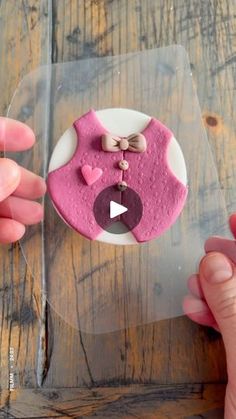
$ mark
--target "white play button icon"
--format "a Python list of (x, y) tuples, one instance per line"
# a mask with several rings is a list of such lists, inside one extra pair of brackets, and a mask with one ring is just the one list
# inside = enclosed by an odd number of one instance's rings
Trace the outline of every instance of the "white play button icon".
[(135, 191), (128, 187), (125, 191), (122, 192), (122, 197), (119, 189), (111, 185), (101, 191), (95, 199), (93, 207), (93, 214), (98, 225), (104, 230), (113, 234), (123, 234), (124, 232), (131, 231), (138, 225), (142, 217), (143, 209), (142, 203), (140, 197)]
[(114, 201), (110, 201), (110, 217), (111, 219), (116, 217), (128, 211), (128, 208), (124, 207), (124, 206), (119, 204)]

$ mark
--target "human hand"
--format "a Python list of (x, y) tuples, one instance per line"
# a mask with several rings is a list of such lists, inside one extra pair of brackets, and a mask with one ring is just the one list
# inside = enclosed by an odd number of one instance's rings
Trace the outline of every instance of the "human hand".
[[(41, 221), (43, 217), (43, 208), (39, 203), (32, 201), (42, 196), (46, 190), (46, 186), (44, 180), (40, 177), (25, 169), (19, 166), (12, 160), (5, 158), (0, 158), (0, 243), (11, 243), (20, 239), (25, 234), (25, 225), (35, 224)], [(0, 117), (0, 151), (21, 151), (29, 148), (35, 143), (35, 137), (33, 132), (29, 127), (22, 123), (8, 118)]]
[[(229, 419), (236, 418), (236, 241), (215, 237), (207, 240), (205, 246), (206, 255), (200, 262), (198, 274), (193, 275), (189, 278), (188, 285), (191, 294), (184, 299), (183, 307), (186, 314), (194, 321), (203, 325), (210, 326), (221, 332), (226, 352), (228, 380), (225, 403), (225, 419)], [(236, 238), (236, 213), (230, 217), (230, 225), (232, 233)]]

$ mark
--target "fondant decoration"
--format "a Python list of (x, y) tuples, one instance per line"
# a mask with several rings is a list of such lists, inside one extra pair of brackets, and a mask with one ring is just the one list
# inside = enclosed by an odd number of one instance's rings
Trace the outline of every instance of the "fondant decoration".
[(121, 160), (119, 163), (119, 167), (120, 169), (126, 171), (124, 170), (128, 170), (129, 166), (129, 163), (125, 160)]
[(90, 165), (86, 164), (87, 165), (82, 166), (81, 171), (85, 181), (86, 181), (87, 185), (91, 185), (95, 183), (102, 175), (103, 172), (102, 169), (95, 167), (96, 168), (92, 168)]
[[(112, 148), (117, 153), (104, 152), (101, 142), (101, 138), (107, 138), (108, 132), (96, 115), (95, 111), (91, 110), (76, 121), (74, 125), (78, 140), (78, 145), (72, 158), (68, 163), (49, 173), (48, 178), (48, 189), (54, 204), (57, 210), (69, 225), (89, 239), (95, 239), (104, 231), (96, 222), (93, 211), (93, 206), (96, 198), (100, 192), (109, 187), (114, 191), (114, 200), (112, 195), (110, 199), (128, 208), (127, 201), (128, 193), (120, 193), (117, 189), (118, 182), (126, 182), (128, 186), (138, 194), (143, 206), (143, 212), (139, 223), (135, 227), (131, 227), (132, 216), (121, 215), (121, 220), (132, 233), (137, 242), (144, 242), (156, 238), (174, 223), (184, 206), (187, 195), (187, 187), (178, 179), (170, 168), (167, 158), (169, 145), (173, 137), (172, 132), (155, 118), (151, 118), (145, 129), (141, 133), (141, 138), (145, 138), (146, 152), (139, 153), (129, 152), (130, 142), (126, 152), (117, 145), (120, 141), (114, 141)], [(101, 181), (94, 183), (91, 188), (87, 187), (82, 176), (78, 178), (78, 168), (85, 165), (98, 168), (103, 171)], [(119, 164), (121, 160), (127, 160), (129, 167), (125, 171), (120, 169)], [(110, 220), (111, 225), (114, 220)]]
[(113, 135), (109, 133), (107, 133), (102, 136), (102, 149), (105, 151), (112, 152), (116, 152), (120, 150), (124, 151), (128, 150), (128, 151), (140, 153), (145, 151), (146, 149), (146, 140), (143, 134), (140, 133), (136, 134), (131, 134), (130, 136), (121, 138), (117, 136)]
[(119, 191), (121, 191), (121, 192), (126, 190), (128, 186), (126, 182), (124, 181), (119, 181), (117, 185)]

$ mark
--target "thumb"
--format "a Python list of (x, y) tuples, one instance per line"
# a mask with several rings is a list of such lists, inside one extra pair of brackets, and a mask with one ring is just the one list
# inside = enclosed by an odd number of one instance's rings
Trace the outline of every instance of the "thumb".
[(5, 158), (1, 158), (0, 161), (0, 202), (7, 198), (8, 196), (12, 194), (19, 184), (21, 179), (20, 170), (19, 166), (12, 160)]
[(236, 267), (224, 254), (213, 252), (205, 256), (201, 262), (199, 274), (201, 286), (206, 300), (219, 327), (224, 341), (226, 352), (228, 372), (228, 379), (236, 390), (236, 359), (235, 355), (236, 351)]

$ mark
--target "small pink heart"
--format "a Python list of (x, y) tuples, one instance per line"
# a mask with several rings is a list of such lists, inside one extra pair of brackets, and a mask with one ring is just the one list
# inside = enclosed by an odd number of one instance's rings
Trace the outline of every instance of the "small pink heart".
[(103, 170), (99, 168), (94, 168), (93, 170), (91, 166), (86, 164), (87, 165), (82, 166), (81, 171), (84, 178), (86, 182), (89, 186), (96, 182), (101, 176), (102, 176)]

